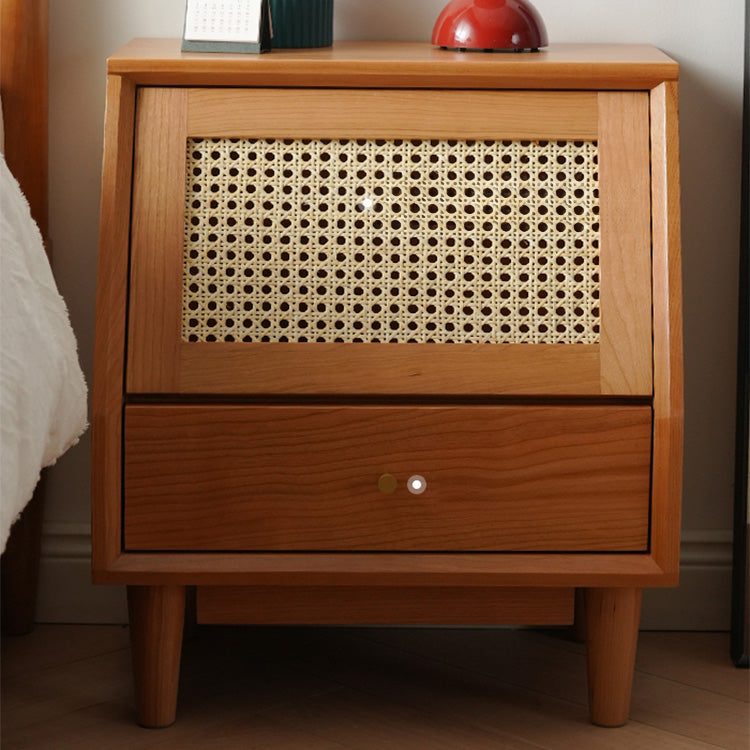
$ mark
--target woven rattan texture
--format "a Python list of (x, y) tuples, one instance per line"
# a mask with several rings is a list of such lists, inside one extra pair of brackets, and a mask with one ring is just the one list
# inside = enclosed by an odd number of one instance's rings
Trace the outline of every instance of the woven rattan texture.
[(521, 343), (597, 343), (599, 338), (599, 252), (597, 144), (589, 142), (189, 139), (187, 161), (182, 338), (186, 341)]

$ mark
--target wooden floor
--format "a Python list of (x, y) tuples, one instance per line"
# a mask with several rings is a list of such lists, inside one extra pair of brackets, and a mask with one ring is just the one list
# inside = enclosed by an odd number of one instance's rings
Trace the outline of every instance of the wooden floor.
[(699, 633), (641, 633), (631, 722), (621, 729), (600, 729), (587, 724), (584, 648), (555, 631), (511, 630), (295, 628), (201, 628), (185, 643), (177, 724), (162, 730), (141, 729), (132, 723), (130, 668), (126, 629), (118, 626), (37, 626), (34, 634), (2, 641), (2, 749), (126, 748), (256, 748), (264, 750), (330, 750), (348, 748), (367, 750), (490, 750), (546, 748), (553, 750), (660, 750), (699, 748), (748, 749), (748, 671), (735, 669), (728, 658), (728, 635)]

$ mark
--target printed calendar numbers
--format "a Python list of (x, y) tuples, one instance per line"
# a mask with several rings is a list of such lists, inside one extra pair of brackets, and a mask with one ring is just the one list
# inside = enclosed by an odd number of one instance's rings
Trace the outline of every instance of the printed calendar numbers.
[(212, 42), (260, 42), (262, 0), (188, 0), (186, 11), (184, 39), (189, 40)]

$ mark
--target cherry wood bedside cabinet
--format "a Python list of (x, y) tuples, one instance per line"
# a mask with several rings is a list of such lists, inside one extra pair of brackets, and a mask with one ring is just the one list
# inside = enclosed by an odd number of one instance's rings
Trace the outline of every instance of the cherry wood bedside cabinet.
[(147, 726), (168, 725), (175, 716), (186, 586), (196, 586), (199, 623), (547, 625), (573, 622), (577, 588), (585, 606), (591, 717), (597, 725), (621, 725), (628, 717), (642, 588), (677, 583), (681, 492), (682, 384), (677, 105), (678, 65), (647, 46), (561, 45), (533, 55), (460, 54), (417, 43), (353, 43), (257, 56), (179, 53), (179, 40), (135, 40), (109, 59), (94, 386), (93, 580), (128, 586), (138, 721)]

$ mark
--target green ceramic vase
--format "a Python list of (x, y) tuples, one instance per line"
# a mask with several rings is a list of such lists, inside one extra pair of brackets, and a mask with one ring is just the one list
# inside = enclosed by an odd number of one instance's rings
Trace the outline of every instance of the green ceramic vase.
[(273, 31), (272, 48), (302, 48), (331, 46), (333, 39), (333, 0), (270, 0), (270, 5)]

